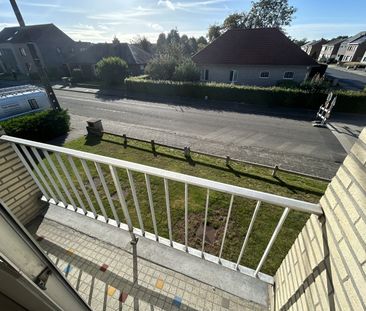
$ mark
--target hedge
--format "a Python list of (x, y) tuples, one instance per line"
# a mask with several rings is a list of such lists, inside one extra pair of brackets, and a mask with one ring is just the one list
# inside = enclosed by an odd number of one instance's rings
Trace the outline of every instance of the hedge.
[[(288, 106), (312, 109), (318, 109), (320, 105), (324, 103), (327, 96), (327, 93), (310, 93), (305, 90), (276, 87), (241, 86), (228, 84), (210, 83), (178, 82), (168, 81), (161, 81), (142, 79), (138, 77), (132, 77), (125, 79), (126, 92), (165, 96), (175, 96), (197, 98), (203, 99), (207, 95), (209, 99), (216, 100), (242, 102), (248, 104), (263, 104), (269, 106)], [(335, 110), (343, 112), (366, 113), (366, 92), (344, 91), (334, 91), (338, 98)]]
[(0, 121), (0, 127), (2, 127), (7, 135), (41, 142), (45, 142), (65, 134), (70, 130), (70, 117), (68, 114), (67, 110), (62, 110), (58, 112), (51, 110), (47, 110), (39, 112), (21, 116), (10, 119), (4, 121)]

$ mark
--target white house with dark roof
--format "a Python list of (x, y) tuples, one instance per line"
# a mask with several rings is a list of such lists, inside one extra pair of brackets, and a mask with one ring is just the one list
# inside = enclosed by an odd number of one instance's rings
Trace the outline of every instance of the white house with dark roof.
[(271, 86), (280, 81), (286, 80), (301, 83), (306, 79), (314, 67), (320, 67), (317, 62), (303, 51), (282, 32), (275, 28), (262, 28), (260, 29), (234, 29), (226, 32), (192, 57), (192, 60), (198, 65), (201, 70), (201, 80), (228, 83), (248, 85)]

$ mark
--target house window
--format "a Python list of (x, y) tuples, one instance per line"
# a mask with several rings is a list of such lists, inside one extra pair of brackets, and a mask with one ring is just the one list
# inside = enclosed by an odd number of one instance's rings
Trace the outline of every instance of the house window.
[(27, 72), (30, 72), (31, 70), (31, 65), (29, 63), (25, 63), (25, 67)]
[(23, 48), (19, 48), (19, 50), (20, 54), (24, 57), (27, 55), (25, 49)]
[(209, 79), (209, 70), (207, 69), (202, 69), (201, 72), (201, 81), (208, 81)]
[(366, 62), (366, 55), (363, 59), (363, 62)]
[(260, 78), (269, 78), (270, 74), (270, 72), (268, 71), (264, 71), (260, 73)]
[(231, 82), (237, 82), (238, 73), (237, 70), (232, 70), (230, 71), (229, 80)]
[(28, 101), (32, 110), (39, 109), (39, 106), (36, 100), (34, 99), (29, 99)]
[(284, 75), (284, 79), (293, 79), (294, 77), (294, 72), (285, 72)]
[(58, 47), (56, 47), (56, 50), (58, 54), (61, 54), (61, 49)]

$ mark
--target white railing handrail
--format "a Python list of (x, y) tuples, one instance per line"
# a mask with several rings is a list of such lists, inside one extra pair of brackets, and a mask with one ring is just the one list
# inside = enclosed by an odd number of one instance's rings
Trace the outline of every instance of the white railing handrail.
[(205, 188), (212, 190), (230, 194), (237, 196), (260, 201), (294, 210), (305, 212), (318, 215), (324, 214), (319, 204), (316, 204), (263, 192), (223, 183), (175, 172), (117, 159), (104, 156), (67, 148), (41, 143), (19, 138), (3, 135), (0, 139), (8, 142), (37, 148), (49, 151), (61, 153), (86, 160), (97, 162), (108, 165), (112, 165), (119, 168), (128, 169), (138, 172), (171, 180)]

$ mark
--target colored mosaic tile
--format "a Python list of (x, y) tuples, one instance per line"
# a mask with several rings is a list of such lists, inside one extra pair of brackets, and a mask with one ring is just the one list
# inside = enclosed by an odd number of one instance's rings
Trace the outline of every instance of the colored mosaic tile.
[(120, 294), (119, 301), (123, 303), (126, 301), (126, 300), (128, 296), (128, 294), (123, 292)]
[(102, 264), (104, 265), (100, 266), (99, 270), (103, 272), (105, 272), (108, 268), (109, 266), (106, 264)]
[(111, 286), (108, 286), (108, 288), (107, 292), (108, 296), (113, 296), (116, 290), (117, 289)]
[(229, 309), (230, 304), (230, 300), (228, 299), (223, 297), (222, 300), (222, 304), (221, 302), (222, 307), (225, 307), (223, 308)]
[(172, 304), (173, 305), (179, 308), (181, 306), (182, 298), (178, 296), (175, 296), (173, 301)]
[(64, 271), (65, 275), (66, 274), (70, 272), (71, 272), (72, 268), (73, 267), (69, 264), (68, 264), (63, 271)]
[(75, 249), (70, 248), (66, 251), (68, 255), (73, 255), (75, 251), (73, 250)]
[(156, 282), (155, 287), (159, 289), (162, 289), (164, 285), (164, 281), (160, 278), (158, 278)]

